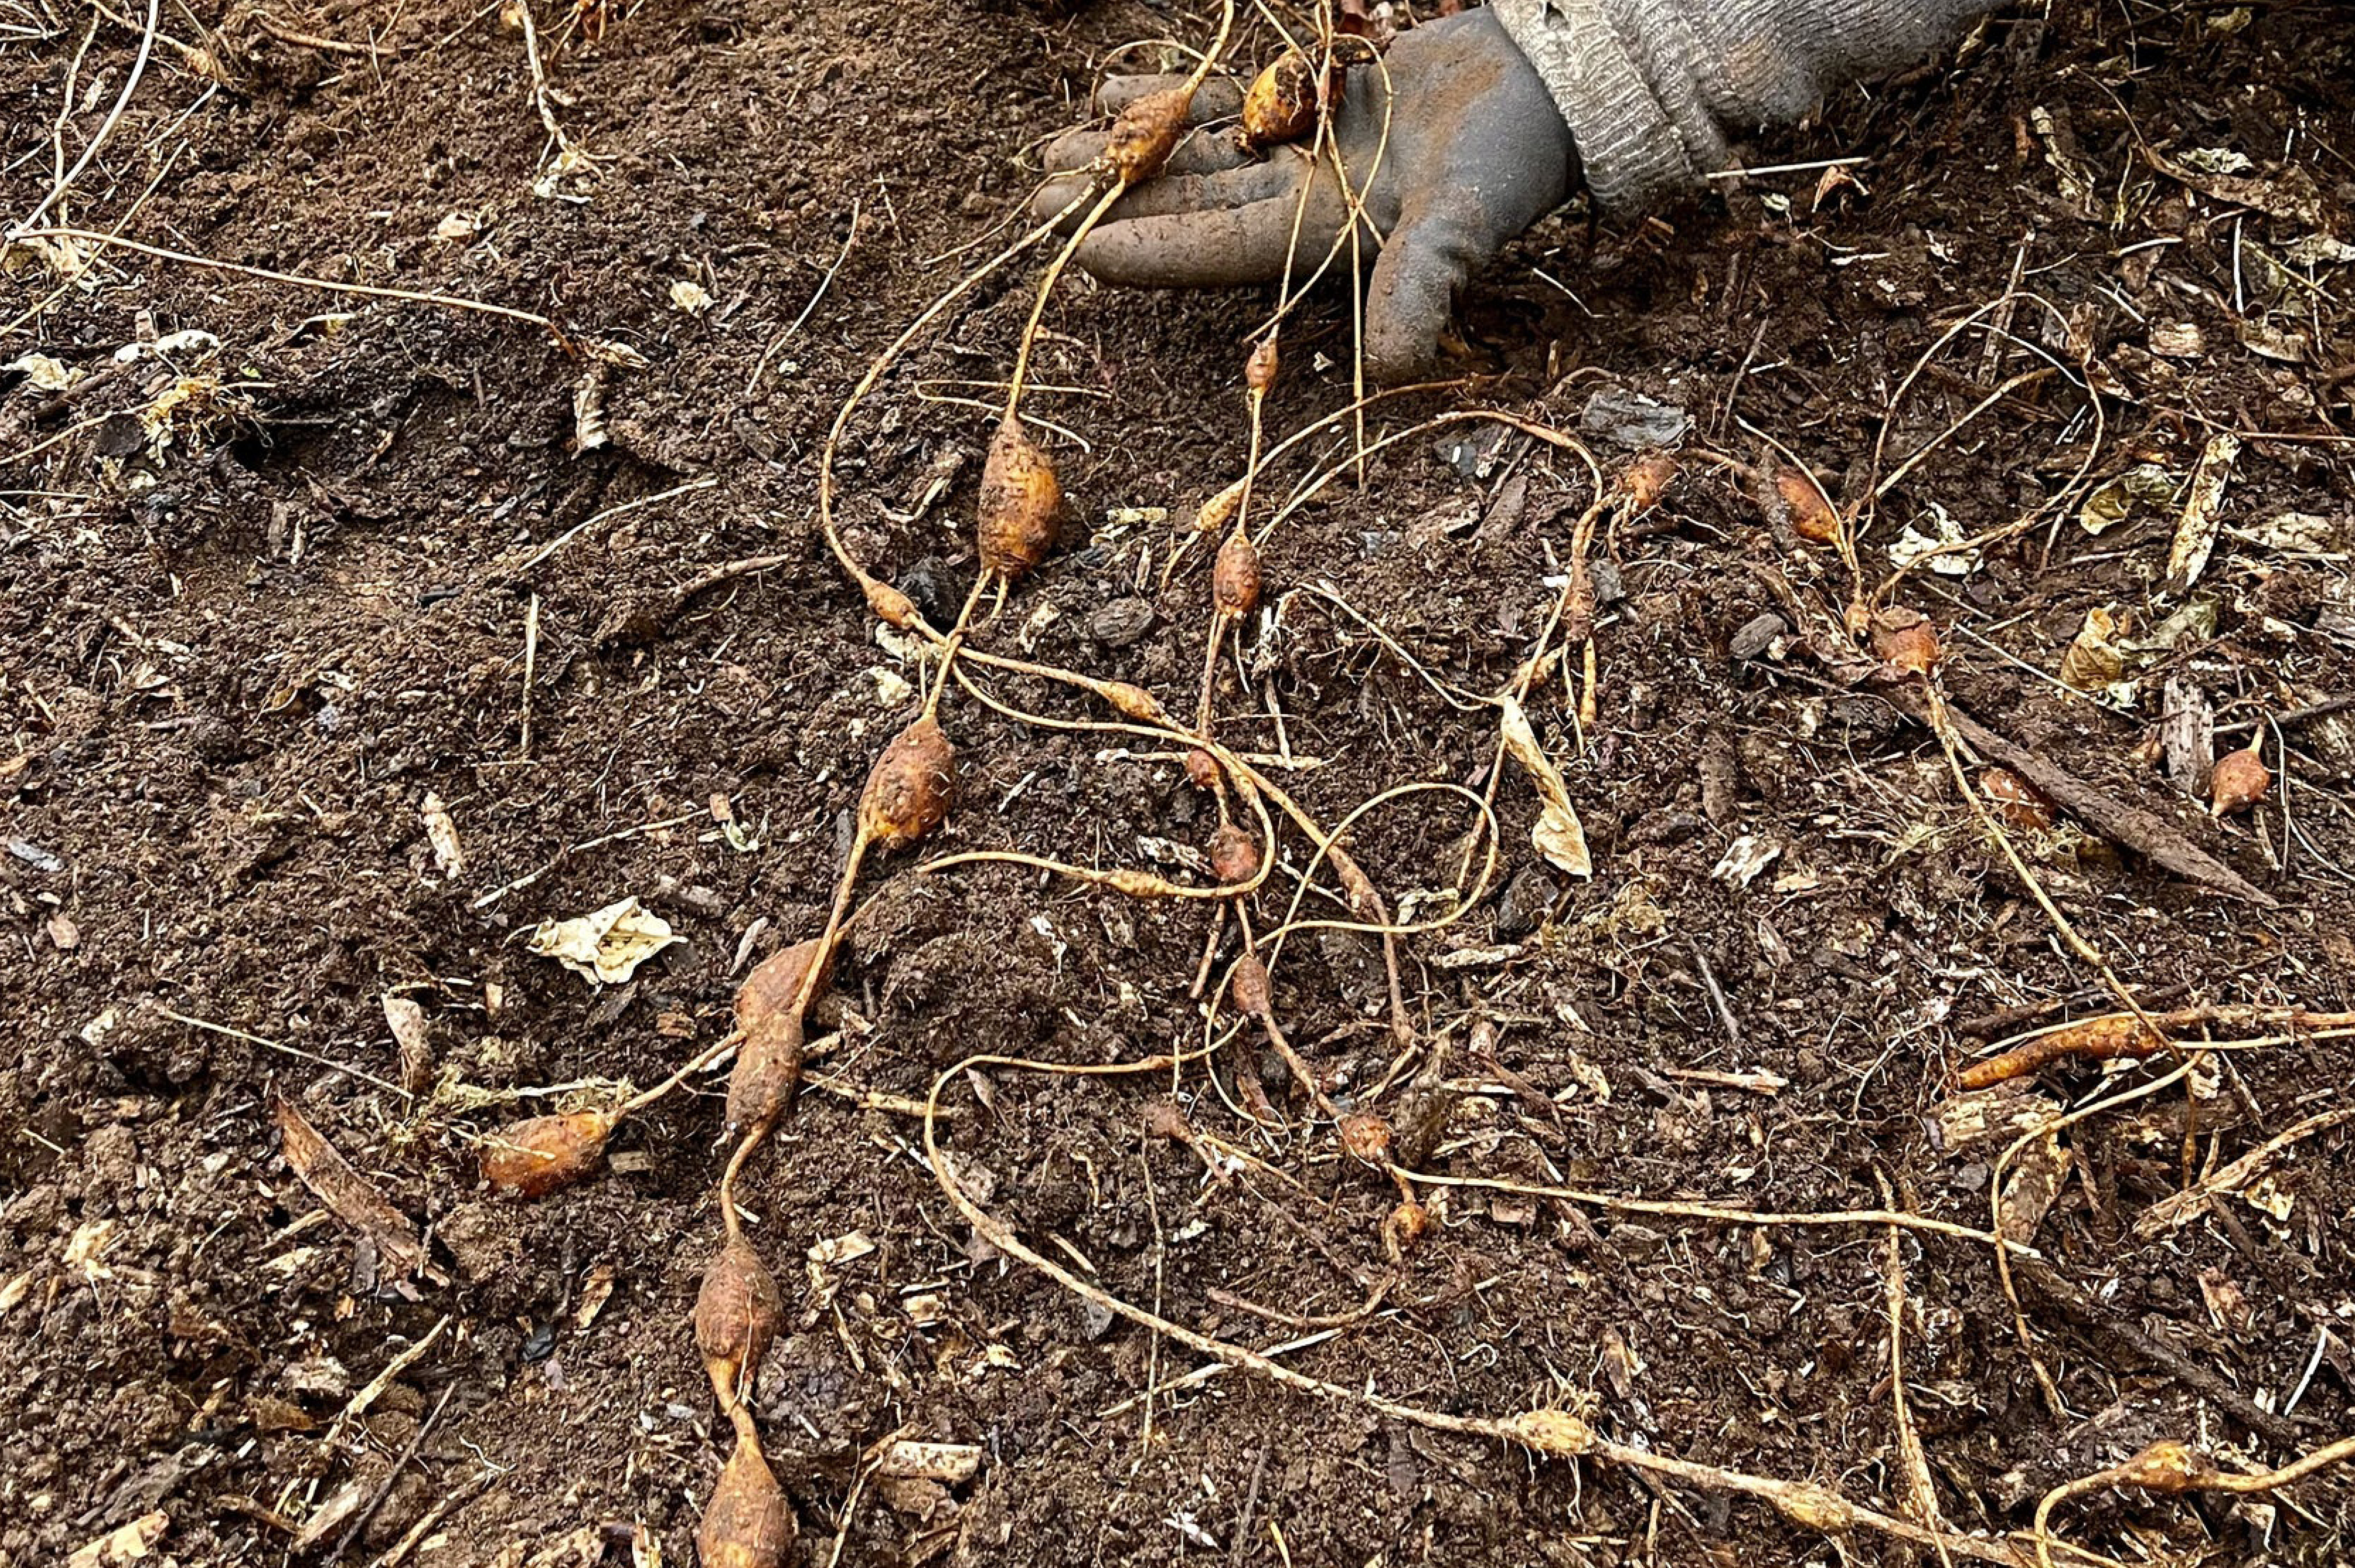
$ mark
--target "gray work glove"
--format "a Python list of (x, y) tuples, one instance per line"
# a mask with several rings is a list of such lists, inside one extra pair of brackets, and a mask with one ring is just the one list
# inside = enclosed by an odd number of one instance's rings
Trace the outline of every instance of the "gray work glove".
[[(1363, 249), (1375, 259), (1366, 300), (1366, 367), (1380, 381), (1408, 380), (1433, 368), (1456, 291), (1508, 241), (1567, 197), (1578, 166), (1572, 137), (1545, 84), (1489, 10), (1477, 9), (1423, 24), (1399, 36), (1384, 58), (1393, 102), (1384, 147), (1384, 74), (1369, 64), (1351, 69), (1329, 132), (1353, 185), (1365, 191)], [(1231, 129), (1192, 130), (1161, 176), (1127, 193), (1078, 249), (1077, 262), (1104, 282), (1146, 286), (1237, 286), (1273, 282), (1284, 277), (1304, 180), (1312, 183), (1291, 271), (1296, 286), (1316, 270), (1348, 222), (1348, 208), (1328, 153), (1312, 171), (1305, 143), (1253, 156), (1241, 152)], [(1045, 154), (1050, 172), (1081, 171), (1103, 151), (1103, 133), (1080, 131), (1059, 138)], [(1175, 77), (1137, 77), (1107, 81), (1101, 106), (1113, 113), (1141, 96), (1178, 84)], [(1196, 95), (1196, 123), (1233, 116), (1241, 96), (1231, 83), (1209, 82)], [(1032, 205), (1037, 222), (1062, 209), (1086, 184), (1076, 175), (1049, 182)]]

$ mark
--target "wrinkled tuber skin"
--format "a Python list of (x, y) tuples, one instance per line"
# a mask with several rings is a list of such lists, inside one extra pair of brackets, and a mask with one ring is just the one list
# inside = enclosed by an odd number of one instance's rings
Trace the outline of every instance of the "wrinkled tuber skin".
[(1221, 546), (1214, 565), (1212, 577), (1212, 600), (1219, 613), (1233, 620), (1247, 616), (1257, 607), (1263, 588), (1258, 552), (1248, 536), (1237, 532)]
[(605, 1143), (616, 1121), (611, 1112), (599, 1110), (538, 1117), (517, 1122), (492, 1134), (480, 1148), (479, 1160), (482, 1175), (492, 1187), (533, 1200), (579, 1181), (596, 1171), (602, 1163)]
[(732, 1410), (741, 1397), (749, 1397), (757, 1370), (779, 1328), (783, 1307), (779, 1287), (749, 1242), (738, 1235), (730, 1237), (705, 1273), (694, 1314), (696, 1337), (723, 1412)]
[(1246, 387), (1253, 393), (1263, 395), (1273, 386), (1279, 373), (1280, 355), (1276, 337), (1272, 334), (1259, 341), (1247, 359), (1245, 373)]
[(782, 949), (756, 968), (739, 990), (735, 1005), (736, 1022), (743, 1039), (728, 1089), (727, 1125), (732, 1130), (759, 1125), (790, 1110), (801, 1073), (805, 1030), (802, 998), (826, 982), (823, 975), (813, 985), (808, 971), (821, 944), (815, 938)]
[(1063, 493), (1050, 458), (1026, 434), (1018, 417), (1008, 415), (1000, 424), (986, 456), (979, 504), (978, 549), (985, 571), (1008, 582), (1018, 580), (1042, 562), (1054, 544), (1063, 508)]
[(1288, 49), (1257, 76), (1245, 95), (1241, 114), (1241, 138), (1245, 148), (1255, 151), (1301, 139), (1314, 129), (1318, 108), (1317, 72), (1307, 58), (1297, 49)]
[(748, 1427), (740, 1427), (738, 1443), (706, 1508), (696, 1535), (698, 1560), (703, 1568), (783, 1568), (798, 1541), (798, 1522)]
[(925, 836), (944, 819), (954, 795), (956, 754), (935, 720), (927, 714), (896, 735), (877, 761), (864, 787), (858, 809), (859, 830), (874, 846), (889, 851), (902, 848)]
[(1183, 135), (1192, 99), (1191, 88), (1179, 87), (1138, 99), (1122, 112), (1110, 132), (1103, 155), (1105, 166), (1122, 185), (1133, 185), (1159, 175)]
[(1234, 885), (1248, 883), (1257, 874), (1260, 865), (1259, 845), (1247, 832), (1231, 822), (1221, 826), (1213, 837), (1209, 855), (1212, 871), (1222, 885)]

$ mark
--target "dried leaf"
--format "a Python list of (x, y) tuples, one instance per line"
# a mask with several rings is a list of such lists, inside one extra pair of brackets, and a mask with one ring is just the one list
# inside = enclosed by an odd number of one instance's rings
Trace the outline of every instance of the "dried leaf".
[(2060, 680), (2071, 688), (2091, 694), (2105, 691), (2123, 677), (2125, 658), (2115, 641), (2122, 628), (2119, 617), (2110, 609), (2096, 608), (2089, 610), (2079, 634), (2063, 654), (2058, 671)]
[(1593, 865), (1581, 822), (1571, 802), (1563, 777), (1546, 755), (1518, 701), (1509, 695), (1503, 699), (1502, 738), (1508, 750), (1530, 776), (1542, 801), (1542, 810), (1531, 835), (1535, 846), (1550, 863), (1572, 875), (1586, 877), (1593, 875)]
[(61, 392), (70, 387), (76, 378), (73, 371), (62, 362), (49, 355), (36, 353), (26, 355), (0, 367), (0, 370), (25, 372), (30, 387), (44, 392)]
[(378, 1250), (380, 1271), (390, 1279), (404, 1279), (414, 1274), (424, 1261), (424, 1248), (416, 1226), (360, 1173), (283, 1097), (274, 1097), (271, 1111), (282, 1135), (282, 1152), (297, 1177), (339, 1220), (368, 1237)]
[(398, 1050), (399, 1079), (403, 1088), (414, 1094), (421, 1091), (431, 1080), (433, 1060), (429, 1029), (422, 1008), (412, 1000), (388, 991), (381, 999), (382, 1009)]
[(2179, 594), (2192, 586), (2205, 567), (2221, 525), (2220, 505), (2242, 445), (2237, 437), (2220, 432), (2210, 439), (2191, 479), (2184, 508), (2169, 555), (2166, 576), (2169, 590)]
[(67, 1560), (67, 1568), (108, 1568), (146, 1558), (156, 1542), (162, 1538), (168, 1522), (166, 1515), (158, 1510), (135, 1519), (77, 1549)]
[(588, 915), (563, 921), (543, 921), (534, 932), (527, 948), (533, 954), (552, 959), (594, 983), (617, 984), (626, 982), (644, 961), (666, 948), (682, 942), (664, 919), (644, 909), (636, 897), (627, 897)]
[(702, 285), (691, 280), (679, 280), (669, 285), (668, 297), (673, 307), (692, 315), (699, 315), (711, 309), (715, 302)]
[(2179, 484), (2174, 475), (2156, 464), (2146, 463), (2131, 468), (2095, 489), (2085, 500), (2079, 515), (2080, 525), (2090, 535), (2098, 535), (2131, 518), (2137, 510), (2160, 508), (2172, 504)]
[(437, 866), (445, 877), (456, 877), (464, 872), (465, 862), (454, 821), (438, 794), (429, 791), (421, 805), (421, 815)]

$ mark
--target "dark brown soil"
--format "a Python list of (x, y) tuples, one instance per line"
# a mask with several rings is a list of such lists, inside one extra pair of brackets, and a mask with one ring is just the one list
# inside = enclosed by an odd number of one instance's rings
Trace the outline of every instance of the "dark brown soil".
[[(815, 927), (873, 756), (922, 673), (887, 640), (819, 544), (815, 453), (840, 398), (1027, 190), (1023, 148), (1070, 122), (1094, 59), (1201, 16), (1126, 0), (1061, 13), (962, 0), (651, 1), (594, 43), (539, 18), (557, 118), (594, 163), (534, 196), (546, 142), (522, 42), (496, 9), (330, 4), (301, 17), (199, 0), (165, 29), (212, 53), (209, 82), (170, 42), (67, 205), (72, 222), (151, 244), (343, 282), (434, 291), (545, 313), (579, 338), (627, 344), (645, 366), (595, 370), (547, 333), (479, 313), (344, 296), (113, 252), (0, 350), (41, 354), (83, 378), (63, 397), (0, 371), (0, 885), (15, 1045), (0, 1077), (0, 1564), (40, 1564), (159, 1511), (181, 1563), (287, 1562), (289, 1530), (399, 1474), (343, 1562), (372, 1562), (447, 1501), (408, 1561), (691, 1562), (693, 1522), (726, 1456), (687, 1322), (718, 1232), (718, 1078), (619, 1134), (613, 1171), (529, 1205), (477, 1189), (471, 1142), (514, 1109), (452, 1086), (646, 1084), (726, 1030), (743, 967)], [(1854, 185), (1787, 174), (1633, 226), (1543, 225), (1468, 304), (1475, 350), (1507, 378), (1376, 410), (1369, 432), (1486, 401), (1575, 431), (1598, 392), (1638, 393), (1688, 412), (1686, 446), (1754, 461), (1785, 444), (1849, 501), (2013, 380), (1881, 502), (1863, 559), (1941, 512), (1966, 535), (2047, 510), (1966, 577), (1909, 577), (1896, 596), (1938, 623), (1961, 707), (2161, 819), (2276, 898), (2264, 909), (2174, 878), (2065, 821), (2014, 835), (2070, 920), (2135, 983), (2181, 1001), (2355, 1008), (2355, 715), (2264, 732), (2280, 779), (2255, 815), (2216, 823), (2137, 756), (2169, 676), (2197, 683), (2221, 726), (2355, 692), (2355, 13), (2324, 3), (2182, 8), (2064, 3), (1761, 143), (1758, 165), (1869, 154)], [(1465, 1088), (1423, 1169), (1789, 1213), (1881, 1203), (1987, 1224), (2000, 1140), (1958, 1145), (1934, 1111), (1983, 1040), (1961, 1026), (2024, 1003), (2101, 1010), (2076, 960), (1955, 789), (1942, 755), (1870, 682), (1855, 686), (1761, 617), (1788, 611), (1772, 582), (1835, 615), (1848, 578), (1693, 459), (1662, 512), (1617, 538), (1598, 644), (1598, 720), (1582, 739), (1558, 674), (1531, 708), (1593, 845), (1591, 879), (1561, 877), (1530, 847), (1537, 804), (1518, 772), (1498, 791), (1505, 863), (1471, 911), (1401, 945), (1408, 1000)], [(743, 1196), (787, 1293), (758, 1409), (808, 1562), (1560, 1563), (1893, 1561), (1869, 1535), (1837, 1544), (1751, 1504), (1310, 1403), (1238, 1374), (1128, 1403), (1197, 1365), (973, 1240), (922, 1160), (918, 1122), (809, 1093)], [(2153, 1240), (2134, 1223), (2179, 1187), (2341, 1107), (2355, 1062), (2346, 1039), (2271, 1040), (2062, 1133), (2027, 1325), (2067, 1414), (2041, 1394), (1985, 1245), (1909, 1233), (1906, 1404), (1955, 1527), (2024, 1527), (2047, 1489), (2162, 1436), (2205, 1445), (2229, 1470), (2277, 1465), (2355, 1428), (2355, 1139), (2344, 1127), (2293, 1146), (2264, 1180)], [(1318, 1377), (1467, 1414), (1544, 1405), (1664, 1454), (1838, 1488), (1891, 1510), (1907, 1496), (1892, 1411), (1882, 1228), (1738, 1225), (1426, 1187), (1439, 1221), (1380, 1310), (1284, 1360)], [(1497, 715), (1436, 691), (1495, 692), (1536, 644), (1590, 489), (1572, 456), (1465, 427), (1414, 436), (1286, 523), (1268, 549), (1269, 609), (1220, 694), (1231, 745), (1323, 765), (1279, 774), (1326, 823), (1412, 782), (1489, 784)], [(1177, 1095), (1194, 1124), (1283, 1172), (1206, 1179), (1201, 1160), (1146, 1130), (1170, 1078), (1088, 1080), (994, 1068), (951, 1078), (959, 1160), (987, 1203), (1115, 1295), (1247, 1345), (1302, 1332), (1212, 1298), (1346, 1312), (1382, 1270), (1394, 1192), (1337, 1154), (1268, 1063), (1231, 1045)], [(1052, 314), (1040, 408), (1083, 524), (982, 643), (1140, 683), (1190, 713), (1204, 624), (1203, 552), (1156, 596), (1192, 511), (1240, 472), (1241, 337), (1260, 298), (1121, 296), (1074, 285)], [(975, 1051), (1113, 1064), (1203, 1037), (1189, 989), (1208, 920), (1012, 869), (887, 861), (821, 1016), (842, 1082), (916, 1097)], [(940, 400), (1005, 373), (1030, 272), (987, 284), (884, 384), (847, 449), (850, 536), (879, 571), (954, 614), (969, 566), (984, 412)], [(964, 766), (947, 846), (1150, 866), (1212, 830), (1172, 747), (1016, 722), (953, 692), (943, 711)], [(2098, 1493), (2062, 1510), (2068, 1539), (2131, 1561), (2342, 1562), (2355, 1549), (2355, 1490), (2342, 1472), (2270, 1500)], [(1337, 1095), (1369, 1097), (1391, 1065), (1379, 945), (1339, 932), (1297, 937), (1277, 966), (1276, 1001)], [(2095, 539), (2065, 487), (2147, 461), (2180, 475), (2213, 433), (2247, 440), (2223, 499), (2224, 535), (2194, 592), (2160, 583), (2179, 506), (2149, 507)], [(51, 137), (91, 13), (69, 5), (0, 6), (8, 219), (46, 194)], [(2091, 608), (2213, 607), (2140, 678), (2131, 717), (2070, 697), (2048, 678)], [(282, 1094), (429, 1235), (412, 1281), (322, 1208), (280, 1152)], [(1357, 855), (1393, 902), (1441, 911), (1472, 816), (1458, 796), (1412, 794), (1373, 810)], [(603, 991), (530, 954), (544, 920), (638, 895), (687, 938)], [(1348, 399), (1346, 291), (1294, 332), (1273, 428), (1288, 431)], [(980, 1446), (978, 1474), (954, 1489), (860, 1488), (859, 1455), (890, 1433)], [(137, 15), (101, 21), (73, 79), (64, 155), (96, 133), (132, 66)], [(440, 1094), (400, 1096), (382, 997), (424, 1007)], [(2047, 1069), (2036, 1103), (2057, 1109), (2162, 1076), (2174, 1064)], [(2009, 337), (1965, 332), (1891, 401), (1943, 334), (2018, 281)], [(1069, 692), (987, 677), (1001, 698), (1060, 718), (1101, 717)], [(1233, 1073), (1258, 1074), (1296, 1130), (1254, 1135)], [(8, 320), (58, 276), (25, 246), (8, 256)], [(577, 450), (576, 388), (596, 378), (609, 440)], [(444, 800), (466, 856), (438, 866), (421, 810)], [(357, 1423), (352, 1396), (447, 1320)], [(674, 607), (699, 572), (779, 556)], [(1780, 851), (1746, 885), (1729, 868), (1747, 845)], [(2322, 520), (2296, 550), (2272, 525), (2286, 512)], [(805, 1260), (828, 1237), (873, 1249), (835, 1265)], [(1284, 916), (1282, 872), (1256, 902), (1263, 930)]]

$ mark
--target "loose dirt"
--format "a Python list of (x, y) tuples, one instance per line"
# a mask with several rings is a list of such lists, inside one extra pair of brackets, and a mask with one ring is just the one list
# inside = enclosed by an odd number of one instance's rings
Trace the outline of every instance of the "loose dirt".
[[(47, 1563), (152, 1512), (182, 1563), (681, 1562), (727, 1449), (687, 1325), (720, 1231), (722, 1075), (617, 1135), (611, 1170), (533, 1204), (480, 1192), (471, 1139), (584, 1081), (655, 1082), (728, 1028), (751, 964), (816, 929), (873, 754), (919, 699), (815, 535), (814, 460), (839, 399), (1028, 192), (1025, 148), (1082, 111), (1092, 70), (1117, 44), (1209, 35), (1209, 17), (1131, 4), (647, 4), (591, 37), (538, 16), (548, 108), (580, 156), (553, 162), (521, 37), (493, 5), (164, 7), (157, 47), (63, 217), (73, 226), (281, 273), (464, 296), (553, 318), (572, 342), (514, 320), (270, 282), (116, 250), (34, 317), (60, 257), (11, 249), (0, 355), (0, 874), (13, 1047), (0, 1080), (0, 1564)], [(1542, 225), (1469, 301), (1467, 387), (1380, 406), (1376, 435), (1485, 403), (1591, 433), (1589, 413), (1645, 397), (1746, 464), (1771, 438), (1851, 504), (1983, 404), (1881, 497), (1859, 546), (1876, 583), (1907, 532), (1964, 539), (2033, 516), (1964, 576), (1911, 573), (1896, 595), (1939, 626), (1957, 705), (2121, 800), (2141, 806), (2278, 901), (2264, 908), (2175, 878), (2064, 817), (2014, 831), (2040, 881), (2129, 981), (2165, 1002), (2355, 1008), (2355, 713), (2267, 721), (2355, 691), (2355, 15), (2319, 4), (2152, 9), (2078, 3), (1996, 21), (1953, 57), (1748, 150), (1769, 173), (1655, 220), (1592, 224), (1582, 209)], [(1778, 585), (1836, 613), (1848, 581), (1832, 553), (1781, 535), (1749, 487), (1698, 458), (1604, 560), (1594, 723), (1558, 671), (1528, 705), (1585, 826), (1595, 874), (1552, 871), (1529, 845), (1538, 803), (1519, 773), (1499, 788), (1501, 883), (1446, 930), (1402, 943), (1419, 1042), (1462, 1089), (1423, 1167), (1433, 1173), (1794, 1212), (1894, 1205), (1975, 1227), (2005, 1138), (1963, 1138), (1954, 1075), (1996, 1037), (2107, 1008), (1964, 801), (1926, 730), (1804, 648)], [(1391, 1424), (1199, 1364), (1001, 1256), (957, 1217), (922, 1160), (921, 1123), (818, 1088), (747, 1180), (748, 1233), (785, 1283), (755, 1407), (813, 1563), (1894, 1561), (1866, 1536), (1833, 1543), (1750, 1503)], [(1146, 1081), (959, 1074), (946, 1085), (961, 1182), (1024, 1236), (1124, 1299), (1393, 1400), (1478, 1415), (1559, 1405), (1620, 1443), (1829, 1487), (1902, 1512), (1881, 1227), (1770, 1228), (1426, 1187), (1437, 1223), (1380, 1308), (1337, 1332), (1273, 1322), (1349, 1312), (1385, 1269), (1395, 1192), (1338, 1155), (1277, 1061), (1235, 1044)], [(2159, 1436), (2207, 1446), (2231, 1469), (2286, 1461), (2355, 1427), (2355, 1137), (2318, 1132), (2177, 1229), (2135, 1223), (2194, 1178), (2345, 1105), (2355, 1048), (2309, 1038), (2205, 1057), (2180, 1084), (2074, 1124), (2039, 1168), (2042, 1266), (2017, 1272), (2050, 1408), (1984, 1244), (1903, 1237), (1905, 1404), (1938, 1506), (1957, 1529), (2019, 1530), (2038, 1497)], [(1329, 822), (1401, 783), (1479, 789), (1591, 491), (1576, 459), (1485, 425), (1417, 436), (1284, 524), (1265, 550), (1266, 601), (1220, 683), (1222, 738)], [(1247, 296), (1140, 297), (1074, 284), (1050, 315), (1036, 408), (1078, 524), (982, 644), (1142, 683), (1189, 713), (1200, 666), (1208, 551), (1157, 583), (1195, 509), (1240, 473)], [(1106, 1065), (1199, 1045), (1205, 911), (903, 854), (870, 872), (814, 1072), (919, 1100), (976, 1052)], [(1028, 305), (1018, 271), (975, 294), (893, 375), (854, 429), (844, 466), (851, 537), (944, 622), (967, 581), (986, 406)], [(961, 803), (941, 843), (1181, 874), (1217, 820), (1172, 747), (1015, 722), (952, 690)], [(104, 122), (132, 68), (142, 16), (0, 5), (4, 215), (14, 221)], [(2326, 1474), (2268, 1501), (2101, 1492), (2058, 1520), (2092, 1549), (2206, 1562), (2339, 1562), (2355, 1490)], [(1394, 1062), (1379, 945), (1348, 933), (1295, 938), (1276, 971), (1288, 1036), (1352, 1106)], [(2275, 793), (2253, 815), (2216, 821), (2138, 754), (2171, 678), (2262, 724)], [(1414, 794), (1371, 812), (1355, 853), (1409, 918), (1445, 910), (1473, 815)], [(425, 1239), (406, 1279), (288, 1168), (272, 1097), (282, 1095)], [(603, 988), (526, 950), (541, 920), (638, 898), (686, 939)], [(2146, 637), (2187, 602), (2207, 608), (2139, 660), (2131, 715), (2053, 678), (2090, 609)], [(1346, 290), (1301, 322), (1270, 429), (1293, 429), (1349, 399)], [(2219, 433), (2240, 432), (2221, 535), (2190, 594), (2163, 594), (2181, 484)], [(1998, 1113), (2090, 1104), (2177, 1065), (2060, 1064)], [(979, 1446), (954, 1484), (855, 1483), (891, 1434)], [(2077, 522), (2086, 488), (2147, 464), (2173, 477), (2097, 537)], [(1153, 1128), (1172, 1088), (1191, 1124), (1266, 1163), (1207, 1173)], [(388, 992), (420, 1004), (432, 1086), (405, 1096)], [(1235, 1107), (1255, 1075), (1291, 1129), (1258, 1133)], [(991, 689), (1032, 712), (1091, 715), (1045, 684)], [(776, 557), (685, 599), (674, 591), (730, 562)]]

